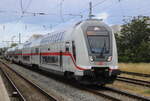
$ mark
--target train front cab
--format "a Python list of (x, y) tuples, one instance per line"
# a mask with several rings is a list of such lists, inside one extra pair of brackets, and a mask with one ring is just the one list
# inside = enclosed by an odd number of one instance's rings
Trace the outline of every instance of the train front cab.
[(88, 21), (84, 23), (83, 23), (79, 29), (75, 34), (77, 33), (79, 34), (75, 36), (76, 38), (76, 42), (75, 42), (77, 47), (76, 50), (76, 57), (77, 69), (75, 73), (76, 73), (76, 78), (82, 82), (100, 84), (112, 83), (120, 73), (118, 69), (117, 62), (118, 64), (117, 55), (117, 51), (115, 39), (114, 34), (113, 34), (111, 29), (106, 25), (102, 23), (99, 21)]

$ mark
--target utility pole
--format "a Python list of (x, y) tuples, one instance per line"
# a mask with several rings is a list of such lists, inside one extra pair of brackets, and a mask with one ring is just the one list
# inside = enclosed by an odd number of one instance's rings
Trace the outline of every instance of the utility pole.
[(16, 36), (15, 35), (11, 37), (12, 45), (14, 41), (13, 41)]
[(21, 44), (21, 33), (19, 33), (19, 44)]
[(92, 19), (93, 15), (92, 14), (92, 2), (89, 2), (89, 19)]

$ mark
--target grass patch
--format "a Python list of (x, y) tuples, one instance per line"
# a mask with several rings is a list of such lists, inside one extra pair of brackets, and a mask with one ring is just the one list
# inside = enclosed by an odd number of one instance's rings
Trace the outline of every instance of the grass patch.
[(146, 90), (142, 93), (149, 94), (150, 94), (150, 90)]
[(120, 63), (118, 64), (120, 68), (120, 70), (126, 71), (139, 73), (150, 74), (150, 63)]
[(150, 97), (150, 89), (148, 89), (148, 88), (136, 85), (123, 82), (117, 81), (116, 81), (112, 84), (107, 84), (106, 86), (112, 87), (124, 90), (131, 93), (138, 94), (144, 96)]

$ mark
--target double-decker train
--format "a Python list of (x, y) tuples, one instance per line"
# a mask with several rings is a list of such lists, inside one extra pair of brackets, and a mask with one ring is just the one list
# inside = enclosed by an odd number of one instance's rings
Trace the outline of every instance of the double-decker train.
[(50, 72), (58, 74), (63, 75), (70, 79), (75, 79), (81, 82), (81, 83), (92, 84), (101, 84), (103, 85), (109, 83), (113, 83), (113, 82), (119, 74), (118, 65), (117, 67), (118, 61), (116, 43), (114, 35), (111, 28), (100, 20), (96, 19), (90, 19), (82, 21), (81, 21), (71, 25), (68, 27), (63, 27), (43, 36), (43, 37), (30, 41), (24, 43), (12, 48), (8, 49), (5, 54), (6, 58), (12, 61), (22, 64), (28, 65)]

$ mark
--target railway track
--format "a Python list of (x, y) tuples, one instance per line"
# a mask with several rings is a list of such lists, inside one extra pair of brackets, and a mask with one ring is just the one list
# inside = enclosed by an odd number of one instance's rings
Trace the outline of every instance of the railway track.
[[(61, 81), (72, 86), (85, 91), (88, 92), (92, 93), (98, 96), (100, 96), (108, 100), (113, 101), (126, 101), (124, 100), (131, 101), (140, 101), (138, 100), (143, 101), (150, 101), (150, 98), (145, 97), (143, 96), (130, 93), (123, 90), (118, 89), (109, 87), (99, 87), (99, 86), (95, 88), (82, 86), (80, 85), (75, 84), (77, 83), (73, 83), (67, 80), (66, 82), (66, 80), (62, 80), (62, 77), (60, 80)], [(41, 74), (47, 76), (47, 75), (44, 71), (44, 73)], [(57, 78), (55, 75), (54, 78), (55, 80), (55, 76), (57, 79), (58, 80), (60, 79), (58, 78)]]
[[(13, 100), (18, 101), (25, 101), (25, 99), (18, 88), (16, 86), (14, 83), (7, 74), (8, 73), (5, 73), (0, 67), (1, 77), (2, 75), (4, 80), (4, 76), (6, 78), (5, 83), (7, 79), (7, 83), (9, 84), (9, 90), (10, 96), (9, 96), (11, 100), (11, 101), (15, 101)], [(11, 92), (10, 90), (11, 88)], [(8, 89), (7, 88), (7, 90), (8, 90)]]
[(110, 87), (99, 87), (95, 89), (91, 88), (87, 87), (89, 88), (82, 88), (85, 89), (87, 91), (91, 92), (95, 94), (103, 97), (109, 100), (114, 101), (150, 101), (150, 98), (149, 98), (142, 96), (130, 93), (123, 90), (118, 89)]
[(139, 73), (129, 72), (125, 71), (121, 71), (121, 73), (131, 75), (144, 77), (150, 77), (150, 74), (145, 74)]
[(150, 87), (150, 82), (148, 81), (141, 80), (135, 79), (124, 77), (118, 77), (117, 80), (120, 81), (134, 84), (143, 86), (148, 87)]
[(134, 99), (140, 101), (138, 100), (143, 101), (150, 101), (150, 98), (139, 95), (127, 92), (128, 91), (121, 90), (116, 88), (108, 87), (104, 87), (104, 89), (117, 93), (123, 95)]
[(55, 97), (48, 94), (50, 93), (48, 93), (41, 88), (30, 80), (29, 80), (25, 78), (15, 71), (9, 67), (9, 66), (2, 62), (0, 62), (1, 69), (6, 77), (7, 77), (12, 84), (14, 88), (15, 88), (20, 99), (19, 101), (57, 101), (59, 100)]
[[(85, 87), (78, 87), (79, 89), (87, 91), (94, 94), (105, 98), (106, 99), (113, 101), (120, 101), (122, 100), (113, 96), (109, 93), (108, 94), (104, 93), (104, 91), (94, 90), (96, 89), (91, 88), (87, 87), (89, 88)], [(105, 91), (105, 92), (106, 92), (107, 91)]]

